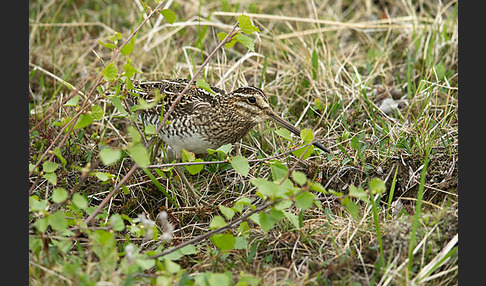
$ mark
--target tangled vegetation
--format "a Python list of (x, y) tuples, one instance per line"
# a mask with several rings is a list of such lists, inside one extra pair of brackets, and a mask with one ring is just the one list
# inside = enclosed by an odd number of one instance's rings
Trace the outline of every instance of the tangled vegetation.
[[(154, 1), (45, 0), (29, 1), (29, 281), (31, 285), (59, 284), (74, 285), (318, 285), (341, 284), (366, 285), (400, 285), (404, 284), (453, 285), (458, 283), (457, 189), (458, 177), (458, 22), (456, 1), (259, 1)], [(222, 146), (199, 158), (186, 151), (181, 163), (167, 162), (162, 152), (154, 153), (158, 126), (145, 125), (124, 109), (120, 84), (130, 85), (133, 80), (155, 80), (168, 78), (194, 78), (194, 84), (204, 89), (208, 83), (229, 91), (248, 84), (264, 89), (275, 111), (303, 130), (299, 138), (270, 123), (260, 124), (238, 143)], [(183, 165), (188, 181), (204, 196), (199, 206), (190, 203), (189, 194), (174, 168)], [(316, 139), (332, 151), (328, 155), (310, 144)]]

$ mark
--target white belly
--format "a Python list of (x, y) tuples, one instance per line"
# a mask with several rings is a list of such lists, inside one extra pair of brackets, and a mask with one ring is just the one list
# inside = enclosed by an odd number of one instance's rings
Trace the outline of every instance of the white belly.
[(164, 142), (171, 147), (175, 151), (178, 157), (182, 153), (182, 149), (192, 152), (196, 154), (206, 154), (208, 148), (215, 149), (220, 146), (214, 146), (209, 142), (205, 141), (202, 136), (201, 137), (198, 133), (194, 133), (189, 136), (182, 137), (177, 135), (175, 135), (168, 137), (164, 134), (161, 136)]

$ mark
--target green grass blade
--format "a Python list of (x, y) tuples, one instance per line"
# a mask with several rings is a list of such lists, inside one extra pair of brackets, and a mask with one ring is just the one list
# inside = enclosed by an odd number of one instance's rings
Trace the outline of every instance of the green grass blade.
[(149, 169), (143, 168), (144, 173), (148, 176), (157, 188), (167, 197), (176, 208), (180, 208), (179, 207), (176, 200), (166, 192), (165, 188), (161, 185), (153, 175)]
[(412, 272), (413, 260), (413, 250), (416, 244), (415, 237), (419, 223), (420, 216), (422, 211), (421, 207), (423, 198), (425, 181), (429, 159), (430, 149), (429, 149), (426, 155), (421, 175), (420, 183), (418, 191), (414, 217), (413, 218), (413, 223), (412, 228), (409, 245), (408, 266), (408, 270), (410, 276)]

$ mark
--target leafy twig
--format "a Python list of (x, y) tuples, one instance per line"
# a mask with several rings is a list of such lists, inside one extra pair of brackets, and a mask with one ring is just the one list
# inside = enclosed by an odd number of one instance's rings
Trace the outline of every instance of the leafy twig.
[[(150, 259), (155, 259), (169, 254), (188, 245), (197, 243), (215, 234), (223, 232), (228, 229), (233, 228), (249, 218), (252, 215), (256, 213), (264, 210), (277, 204), (285, 199), (291, 199), (302, 192), (307, 191), (303, 188), (301, 191), (287, 198), (276, 199), (276, 200), (264, 203), (247, 213), (239, 218), (224, 226), (217, 228), (178, 245), (172, 248), (157, 254), (147, 257)], [(288, 178), (295, 168), (306, 152), (304, 151), (299, 158), (288, 171), (286, 175), (282, 179), (279, 184), (280, 185)], [(309, 148), (312, 143), (310, 143), (303, 147), (307, 147), (306, 150)]]
[[(203, 63), (198, 69), (192, 78), (189, 82), (184, 90), (182, 90), (170, 108), (165, 114), (155, 133), (155, 134), (159, 134), (166, 121), (168, 117), (182, 97), (188, 90), (196, 78), (214, 55), (226, 42), (236, 29), (239, 23), (236, 23), (228, 35), (220, 43), (209, 55)], [(87, 225), (101, 210), (104, 206), (109, 200), (123, 184), (133, 173), (139, 166), (135, 163), (126, 175), (122, 179), (119, 184), (116, 185), (100, 204), (91, 214), (85, 221)], [(154, 136), (149, 142), (148, 146), (151, 146), (157, 136)], [(153, 14), (151, 13), (149, 17)], [(156, 11), (157, 9), (153, 10)]]
[[(70, 129), (66, 133), (61, 141), (58, 146), (60, 148), (62, 147), (70, 134), (74, 126), (74, 122), (76, 122), (79, 117), (85, 110), (89, 106), (88, 103), (90, 98), (96, 89), (101, 83), (103, 76), (104, 75), (100, 74), (91, 90), (87, 96), (81, 107), (79, 111), (63, 128), (58, 135), (40, 158), (32, 170), (29, 174), (29, 178), (33, 174), (34, 170), (38, 167), (44, 158), (50, 151), (65, 129), (70, 125)], [(114, 53), (108, 64), (112, 63), (119, 54), (122, 49), (133, 37), (152, 15), (158, 11), (165, 1), (162, 1), (142, 22), (129, 36), (121, 46)], [(32, 193), (39, 180), (40, 175), (36, 180), (31, 187), (29, 191), (29, 195)], [(50, 161), (54, 158), (55, 154), (52, 154), (48, 161)]]
[[(226, 160), (213, 161), (191, 162), (186, 162), (170, 163), (164, 164), (150, 165), (146, 167), (147, 169), (160, 168), (165, 168), (175, 166), (181, 166), (202, 165), (206, 165), (219, 164), (230, 163), (228, 159)], [(297, 150), (299, 150), (307, 147), (315, 143), (315, 141), (312, 142), (304, 145), (303, 145), (298, 148), (292, 149), (282, 153), (269, 157), (260, 159), (256, 159), (248, 160), (249, 163), (259, 163), (264, 162), (284, 156), (289, 154)], [(307, 148), (306, 150), (303, 154), (307, 153)]]

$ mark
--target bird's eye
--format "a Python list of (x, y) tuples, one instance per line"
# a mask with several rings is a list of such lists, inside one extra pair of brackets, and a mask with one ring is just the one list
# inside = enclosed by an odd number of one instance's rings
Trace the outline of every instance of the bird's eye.
[(248, 102), (253, 104), (254, 103), (256, 102), (256, 98), (252, 96), (248, 98)]

